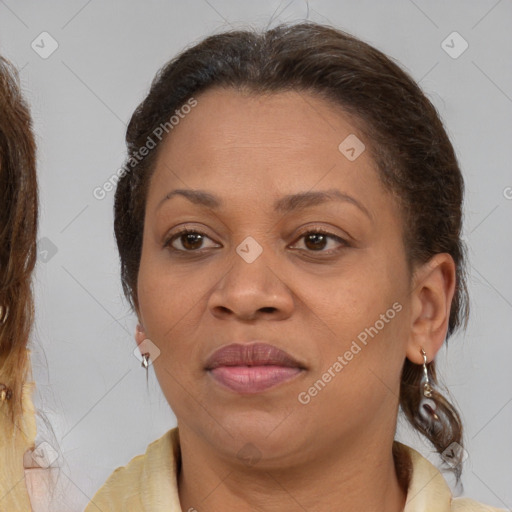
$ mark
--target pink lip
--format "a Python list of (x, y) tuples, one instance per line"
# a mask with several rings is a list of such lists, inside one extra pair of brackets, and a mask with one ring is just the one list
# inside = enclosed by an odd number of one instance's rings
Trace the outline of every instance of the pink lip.
[(257, 342), (250, 344), (232, 344), (223, 347), (212, 354), (206, 363), (205, 368), (215, 380), (234, 391), (241, 393), (256, 393), (268, 389), (291, 379), (302, 372), (306, 368), (286, 352), (272, 345)]

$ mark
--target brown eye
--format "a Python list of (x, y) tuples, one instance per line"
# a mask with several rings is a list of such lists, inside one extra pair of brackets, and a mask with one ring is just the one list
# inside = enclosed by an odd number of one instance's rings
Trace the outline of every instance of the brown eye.
[(328, 237), (324, 234), (320, 233), (312, 233), (305, 236), (305, 244), (309, 249), (316, 250), (322, 249), (326, 247)]
[[(165, 243), (165, 247), (169, 246), (173, 251), (182, 252), (195, 252), (202, 248), (205, 241), (211, 239), (203, 233), (197, 231), (195, 230), (187, 229), (179, 232), (170, 237)], [(181, 248), (176, 246), (178, 242), (181, 246)]]
[(328, 245), (330, 240), (336, 241), (342, 247), (348, 246), (347, 242), (341, 238), (331, 233), (318, 229), (316, 230), (307, 232), (301, 235), (300, 239), (304, 239), (304, 245), (309, 252), (318, 252), (326, 254), (330, 254), (338, 250), (341, 247), (335, 247), (329, 250), (324, 250)]
[(182, 244), (185, 249), (190, 250), (199, 249), (203, 242), (203, 238), (201, 234), (197, 233), (186, 233), (179, 236), (179, 238)]

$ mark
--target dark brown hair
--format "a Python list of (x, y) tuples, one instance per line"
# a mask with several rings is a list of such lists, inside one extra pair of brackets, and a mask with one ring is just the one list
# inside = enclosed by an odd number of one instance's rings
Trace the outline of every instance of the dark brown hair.
[[(460, 237), (462, 218), (463, 180), (454, 151), (435, 108), (411, 77), (389, 58), (371, 46), (335, 28), (311, 22), (284, 24), (262, 33), (252, 30), (227, 32), (211, 36), (183, 52), (165, 65), (153, 80), (149, 93), (133, 114), (126, 133), (129, 162), (158, 127), (192, 96), (214, 87), (226, 87), (263, 94), (290, 90), (315, 94), (341, 107), (366, 137), (371, 154), (378, 166), (382, 181), (395, 196), (403, 214), (404, 239), (410, 271), (437, 253), (450, 253), (456, 264), (456, 290), (451, 306), (447, 338), (462, 324), (466, 325), (468, 313), (464, 263), (464, 246)], [(158, 156), (158, 146), (120, 179), (115, 196), (115, 232), (120, 255), (123, 290), (131, 305), (138, 311), (137, 280), (141, 254), (147, 188)], [(453, 441), (463, 447), (461, 420), (456, 410), (434, 386), (433, 398), (440, 422), (425, 422), (420, 412), (422, 367), (406, 359), (403, 368), (400, 397), (400, 406), (413, 427), (426, 436), (441, 454)], [(428, 366), (431, 383), (436, 383), (435, 365), (433, 361)], [(459, 478), (461, 461), (456, 453), (454, 469)]]
[(34, 309), (31, 277), (36, 261), (36, 240), (38, 224), (38, 193), (36, 177), (36, 148), (29, 109), (21, 94), (18, 74), (14, 68), (0, 56), (0, 323), (0, 361), (4, 362), (0, 369), (0, 382), (8, 391), (10, 416), (14, 425), (22, 414), (22, 388), (27, 376), (28, 356), (26, 349), (34, 317)]

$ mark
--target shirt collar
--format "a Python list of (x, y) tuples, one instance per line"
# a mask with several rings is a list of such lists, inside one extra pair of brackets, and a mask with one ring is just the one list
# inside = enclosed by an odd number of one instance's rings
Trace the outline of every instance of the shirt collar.
[(410, 462), (411, 470), (410, 479), (407, 492), (406, 504), (403, 512), (427, 512), (434, 510), (437, 512), (451, 512), (452, 493), (446, 481), (440, 471), (427, 459), (414, 449), (397, 441), (394, 442), (395, 447), (407, 456)]

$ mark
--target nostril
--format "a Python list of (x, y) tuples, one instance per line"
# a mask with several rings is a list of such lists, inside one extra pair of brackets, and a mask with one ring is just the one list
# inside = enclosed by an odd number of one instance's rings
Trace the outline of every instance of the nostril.
[(266, 312), (270, 312), (270, 313), (275, 311), (277, 309), (274, 307), (265, 307), (260, 309), (262, 310), (260, 311)]

